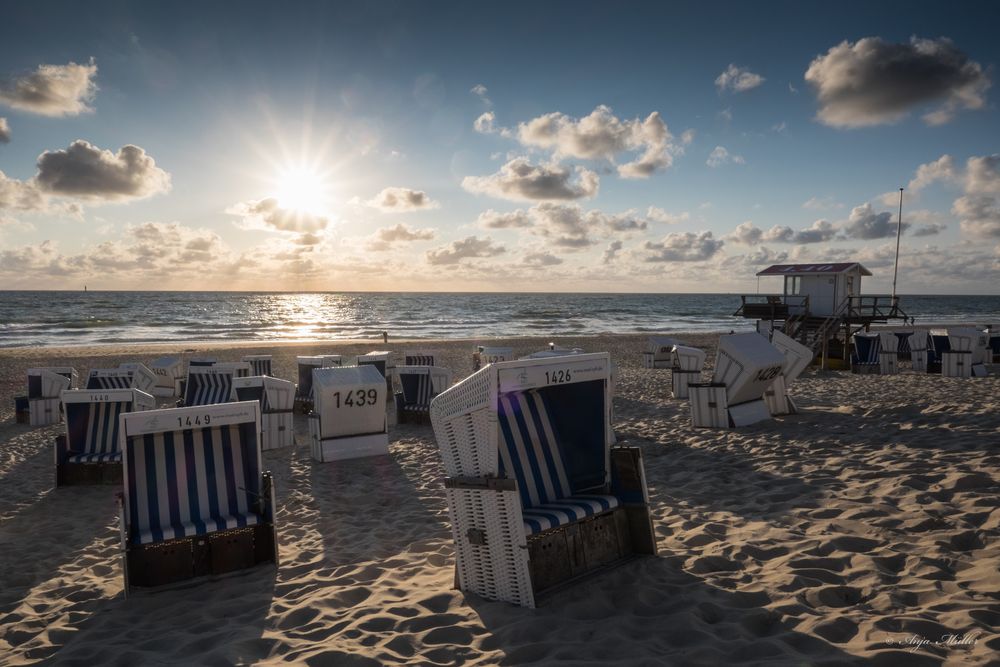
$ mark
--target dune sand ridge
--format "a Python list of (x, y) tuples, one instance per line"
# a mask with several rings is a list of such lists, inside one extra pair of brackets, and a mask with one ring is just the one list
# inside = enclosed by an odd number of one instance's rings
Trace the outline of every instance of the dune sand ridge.
[[(691, 429), (686, 404), (669, 398), (669, 371), (641, 369), (642, 336), (557, 339), (563, 345), (610, 352), (620, 368), (615, 410), (618, 438), (643, 450), (660, 557), (635, 560), (555, 594), (534, 611), (482, 600), (453, 589), (453, 556), (441, 465), (430, 426), (409, 424), (390, 427), (390, 456), (319, 465), (309, 458), (304, 418), (296, 416), (298, 447), (264, 452), (264, 463), (276, 476), (281, 564), (123, 599), (114, 487), (54, 488), (52, 441), (63, 427), (31, 428), (13, 423), (12, 396), (22, 390), (26, 367), (72, 364), (84, 378), (87, 369), (152, 358), (147, 351), (132, 348), (0, 350), (0, 664), (232, 664), (280, 662), (320, 665), (433, 664), (655, 665), (672, 664), (989, 664), (1000, 652), (1000, 378), (960, 380), (908, 373), (886, 377), (808, 370), (791, 390), (802, 412), (734, 431)], [(276, 376), (295, 378), (295, 354), (356, 353), (387, 347), (382, 343), (207, 349), (223, 361), (273, 351)], [(390, 343), (390, 349), (430, 349), (459, 379), (471, 371), (471, 341)], [(541, 349), (549, 339), (512, 340), (518, 354)], [(686, 340), (714, 354), (715, 336), (690, 335)]]

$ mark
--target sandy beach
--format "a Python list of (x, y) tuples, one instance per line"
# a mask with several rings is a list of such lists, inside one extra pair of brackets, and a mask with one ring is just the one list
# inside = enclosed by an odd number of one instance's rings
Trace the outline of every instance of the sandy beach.
[[(304, 418), (296, 415), (298, 447), (263, 452), (265, 464), (276, 476), (281, 565), (123, 599), (114, 486), (54, 488), (52, 441), (64, 426), (36, 428), (15, 424), (12, 397), (23, 392), (27, 367), (71, 364), (84, 378), (88, 370), (190, 349), (234, 361), (244, 354), (273, 353), (275, 376), (294, 379), (296, 355), (326, 353), (350, 355), (387, 347), (379, 342), (235, 346), (175, 345), (1, 350), (0, 355), (0, 664), (136, 665), (141, 664), (475, 665), (480, 664), (594, 665), (833, 664), (997, 665), (1000, 643), (1000, 377), (954, 379), (905, 371), (897, 376), (862, 376), (810, 369), (791, 388), (801, 413), (733, 431), (691, 429), (687, 403), (670, 399), (669, 371), (641, 367), (646, 336), (555, 338), (558, 344), (611, 353), (620, 370), (615, 407), (617, 438), (642, 448), (660, 556), (639, 558), (558, 593), (534, 611), (477, 598), (453, 589), (453, 558), (441, 464), (430, 425), (392, 425), (389, 456), (320, 465), (310, 460)], [(389, 342), (389, 349), (431, 349), (459, 380), (470, 372), (472, 341)], [(550, 339), (508, 339), (518, 355), (542, 349)], [(714, 358), (715, 334), (682, 337)]]

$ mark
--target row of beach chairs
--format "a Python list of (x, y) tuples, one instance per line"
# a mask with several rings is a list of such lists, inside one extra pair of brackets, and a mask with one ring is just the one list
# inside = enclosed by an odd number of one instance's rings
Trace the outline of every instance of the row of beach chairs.
[(938, 373), (945, 377), (982, 377), (988, 374), (986, 364), (993, 363), (1000, 355), (1000, 336), (970, 327), (957, 327), (944, 330), (888, 331), (855, 334), (852, 338), (853, 348), (851, 359), (852, 373), (891, 375), (899, 372), (899, 362), (904, 359), (910, 359), (912, 371)]

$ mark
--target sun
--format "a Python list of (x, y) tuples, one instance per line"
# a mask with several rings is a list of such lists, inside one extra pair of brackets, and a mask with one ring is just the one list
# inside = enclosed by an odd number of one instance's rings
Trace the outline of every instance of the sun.
[(314, 168), (302, 167), (290, 167), (281, 171), (277, 180), (274, 196), (282, 208), (318, 215), (325, 213), (329, 205), (329, 180), (327, 175)]

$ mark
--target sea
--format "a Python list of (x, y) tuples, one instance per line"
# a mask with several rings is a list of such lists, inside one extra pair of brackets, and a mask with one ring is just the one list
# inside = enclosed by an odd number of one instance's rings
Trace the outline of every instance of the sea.
[[(484, 339), (520, 336), (572, 336), (611, 333), (658, 333), (748, 330), (754, 323), (733, 315), (741, 303), (737, 294), (410, 293), (335, 292), (323, 293), (230, 292), (0, 291), (0, 347), (218, 341), (314, 341), (381, 338), (382, 331), (397, 339)], [(1000, 296), (903, 295), (899, 304), (918, 324), (1000, 324)]]

